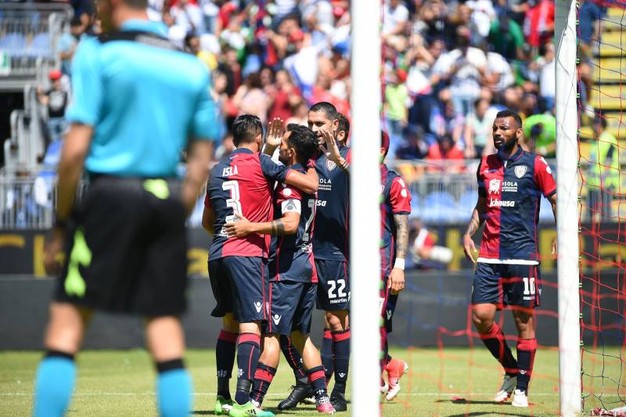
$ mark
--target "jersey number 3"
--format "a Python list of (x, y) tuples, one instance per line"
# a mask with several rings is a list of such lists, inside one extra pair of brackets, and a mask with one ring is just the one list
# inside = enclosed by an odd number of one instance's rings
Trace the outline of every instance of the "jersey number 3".
[(233, 215), (227, 216), (225, 220), (226, 222), (230, 222), (234, 220), (234, 213), (239, 213), (237, 214), (243, 215), (243, 213), (240, 201), (240, 194), (238, 182), (235, 180), (232, 180), (223, 182), (222, 189), (229, 192), (230, 198), (226, 199), (226, 203), (227, 207), (231, 207), (233, 210)]

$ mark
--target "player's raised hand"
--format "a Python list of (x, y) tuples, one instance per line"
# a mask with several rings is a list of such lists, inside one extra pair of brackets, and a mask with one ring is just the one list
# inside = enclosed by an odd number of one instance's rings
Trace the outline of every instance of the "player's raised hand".
[(476, 250), (475, 244), (472, 238), (469, 234), (465, 234), (463, 238), (463, 246), (465, 255), (468, 260), (475, 264), (476, 262), (475, 256)]
[(278, 117), (276, 117), (269, 122), (268, 127), (266, 139), (266, 148), (273, 150), (280, 146), (284, 132), (284, 123), (282, 119)]
[(251, 223), (241, 214), (236, 212), (235, 211), (233, 221), (227, 222), (224, 226), (224, 230), (229, 237), (234, 237), (241, 238), (246, 236), (251, 233), (250, 227)]
[(340, 165), (340, 161), (341, 157), (339, 150), (332, 131), (325, 129), (320, 129), (320, 133), (321, 143), (319, 146), (320, 150), (326, 155), (328, 159)]

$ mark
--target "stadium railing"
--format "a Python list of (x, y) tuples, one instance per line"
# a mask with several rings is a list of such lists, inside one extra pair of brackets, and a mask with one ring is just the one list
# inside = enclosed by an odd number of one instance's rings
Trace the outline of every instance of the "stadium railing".
[(70, 4), (56, 3), (32, 3), (0, 3), (0, 91), (21, 91), (26, 84), (40, 81), (41, 72), (38, 68), (44, 68), (59, 67), (60, 63), (56, 47), (58, 39), (61, 35), (65, 24), (69, 22), (73, 14)]
[[(469, 168), (463, 173), (450, 174), (445, 172), (432, 173), (423, 170), (429, 165), (422, 161), (411, 161), (410, 168), (414, 171), (409, 174), (407, 165), (397, 169), (404, 177), (411, 191), (412, 197), (412, 215), (419, 217), (427, 224), (463, 224), (468, 221), (477, 199), (477, 188), (475, 174), (476, 161), (466, 161)], [(48, 229), (52, 224), (56, 199), (55, 177), (53, 171), (28, 172), (19, 170), (11, 176), (0, 174), (0, 230), (29, 229)], [(201, 227), (204, 190), (187, 222), (190, 227)], [(546, 216), (545, 221), (551, 221), (550, 216)]]

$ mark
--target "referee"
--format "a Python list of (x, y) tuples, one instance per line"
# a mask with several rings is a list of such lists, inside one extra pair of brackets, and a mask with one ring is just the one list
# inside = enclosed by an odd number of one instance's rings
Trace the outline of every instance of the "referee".
[[(178, 51), (167, 39), (165, 25), (147, 20), (147, 0), (98, 0), (98, 12), (103, 28), (103, 35), (82, 40), (73, 62), (73, 81), (74, 101), (66, 116), (72, 125), (66, 138), (58, 170), (58, 194), (56, 222), (45, 248), (45, 264), (48, 272), (61, 275), (51, 304), (49, 322), (45, 337), (46, 353), (37, 370), (33, 416), (61, 416), (66, 412), (75, 383), (76, 369), (74, 358), (80, 347), (91, 312), (97, 310), (138, 314), (145, 317), (145, 338), (157, 371), (157, 400), (161, 416), (188, 416), (192, 406), (190, 377), (183, 364), (184, 338), (179, 316), (186, 308), (186, 220), (206, 179), (215, 136), (214, 104), (209, 97), (209, 73), (195, 56)], [(77, 187), (84, 168), (91, 183), (78, 204), (74, 204)], [(177, 167), (183, 150), (187, 155), (186, 176), (182, 182), (177, 181)], [(61, 263), (58, 256), (63, 249), (67, 255)]]

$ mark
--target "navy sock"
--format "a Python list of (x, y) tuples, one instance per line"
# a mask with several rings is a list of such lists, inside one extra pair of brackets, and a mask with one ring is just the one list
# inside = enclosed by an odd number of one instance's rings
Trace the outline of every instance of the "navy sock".
[(321, 355), (322, 363), (324, 367), (326, 380), (328, 384), (333, 374), (334, 370), (333, 340), (331, 331), (328, 329), (324, 329), (322, 342), (321, 349)]
[(537, 341), (534, 339), (519, 339), (517, 345), (517, 352), (519, 372), (517, 379), (517, 389), (527, 392), (529, 383), (532, 373), (537, 345)]
[(307, 376), (308, 380), (313, 388), (315, 395), (316, 399), (320, 398), (327, 395), (326, 382), (323, 366), (317, 366), (307, 371)]
[(293, 371), (295, 379), (300, 383), (307, 384), (307, 374), (305, 369), (304, 369), (302, 357), (289, 338), (289, 337), (282, 335), (280, 337), (280, 346), (283, 354)]
[(75, 384), (76, 378), (76, 367), (73, 355), (56, 351), (48, 351), (46, 355), (39, 365), (36, 376), (35, 387), (34, 409), (33, 413), (33, 417), (56, 416), (64, 415), (69, 405)]
[(480, 337), (484, 344), (495, 358), (501, 363), (507, 375), (516, 376), (518, 372), (518, 365), (516, 360), (513, 356), (511, 350), (506, 342), (505, 337), (501, 329), (497, 323), (494, 323), (489, 331), (484, 334), (480, 334)]
[(227, 399), (231, 399), (229, 384), (232, 375), (232, 371), (234, 364), (236, 349), (236, 345), (238, 334), (221, 330), (216, 345), (216, 355), (217, 377), (217, 394)]
[(235, 399), (238, 404), (244, 404), (248, 402), (250, 398), (250, 391), (260, 355), (260, 336), (252, 333), (243, 333), (239, 335), (237, 349), (238, 379)]
[(262, 403), (276, 372), (276, 368), (271, 367), (259, 362), (256, 370), (250, 398), (259, 404), (263, 404)]
[(190, 375), (184, 367), (183, 359), (177, 359), (164, 362), (160, 362), (156, 364), (158, 373), (157, 382), (157, 397), (160, 416), (167, 417), (184, 417), (189, 416), (192, 410), (192, 383)]
[(350, 351), (350, 342), (351, 334), (350, 329), (339, 332), (332, 332), (333, 347), (334, 355), (334, 364), (335, 384), (333, 388), (333, 393), (339, 393), (343, 395), (345, 394), (346, 384), (348, 376)]

